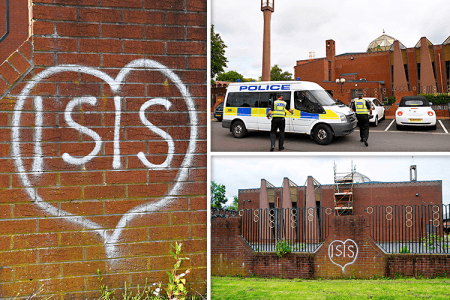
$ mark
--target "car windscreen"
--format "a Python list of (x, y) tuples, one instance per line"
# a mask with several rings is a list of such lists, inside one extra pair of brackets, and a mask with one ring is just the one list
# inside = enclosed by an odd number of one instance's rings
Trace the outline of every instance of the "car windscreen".
[(310, 92), (318, 102), (320, 104), (323, 106), (325, 106), (338, 105), (334, 99), (324, 90), (311, 90)]
[(410, 107), (425, 106), (429, 106), (428, 101), (418, 100), (407, 100), (405, 101), (400, 103), (399, 107)]

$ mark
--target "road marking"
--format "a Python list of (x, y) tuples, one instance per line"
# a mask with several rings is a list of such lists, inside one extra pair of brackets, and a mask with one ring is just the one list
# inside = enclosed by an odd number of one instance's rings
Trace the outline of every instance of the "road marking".
[(438, 120), (440, 124), (444, 130), (447, 135), (448, 133), (448, 132), (441, 120)]
[(395, 119), (391, 121), (391, 122), (385, 130), (386, 131), (390, 130), (389, 129), (395, 121)]

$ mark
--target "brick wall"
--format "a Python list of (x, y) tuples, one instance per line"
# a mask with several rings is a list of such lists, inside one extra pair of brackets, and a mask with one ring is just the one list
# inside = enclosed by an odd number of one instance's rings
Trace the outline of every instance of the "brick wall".
[(341, 216), (332, 218), (330, 233), (323, 243), (315, 253), (291, 253), (280, 258), (273, 252), (254, 252), (241, 235), (241, 217), (228, 217), (223, 218), (217, 217), (211, 218), (211, 275), (216, 276), (250, 276), (288, 278), (353, 278), (394, 277), (398, 275), (411, 276), (423, 276), (427, 277), (446, 276), (450, 275), (450, 255), (426, 254), (386, 254), (379, 248), (368, 234), (367, 219), (363, 216)]
[(104, 282), (110, 289), (123, 288), (125, 282), (133, 287), (156, 282), (168, 283), (166, 271), (172, 268), (174, 260), (168, 253), (175, 241), (183, 242), (182, 254), (191, 259), (182, 263), (182, 269), (191, 268), (192, 272), (187, 278), (191, 291), (206, 292), (206, 1), (192, 0), (160, 1), (134, 0), (86, 0), (80, 1), (32, 0), (33, 34), (0, 68), (0, 128), (1, 132), (0, 149), (0, 298), (26, 297), (43, 285), (42, 295), (57, 295), (62, 299), (96, 298), (100, 294), (96, 272), (98, 268), (104, 275)]
[[(0, 43), (0, 62), (2, 62), (8, 58), (29, 36), (29, 25), (28, 0), (9, 0), (9, 33), (5, 39)], [(0, 5), (0, 37), (6, 34), (7, 27), (6, 24), (6, 1), (2, 1)]]

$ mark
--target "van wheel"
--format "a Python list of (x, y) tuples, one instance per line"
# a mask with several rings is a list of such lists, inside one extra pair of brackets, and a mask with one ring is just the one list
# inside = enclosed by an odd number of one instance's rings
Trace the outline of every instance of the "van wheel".
[(332, 131), (330, 127), (324, 124), (318, 124), (314, 129), (313, 134), (313, 138), (315, 142), (321, 145), (325, 145), (329, 144), (332, 140), (333, 139), (333, 135)]
[(233, 123), (232, 128), (232, 133), (235, 138), (242, 138), (246, 135), (246, 131), (247, 131), (243, 122), (241, 121), (237, 121)]

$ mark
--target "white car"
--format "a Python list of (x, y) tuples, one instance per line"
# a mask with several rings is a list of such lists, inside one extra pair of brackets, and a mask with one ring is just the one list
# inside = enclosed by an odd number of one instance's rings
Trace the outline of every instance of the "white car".
[[(377, 126), (380, 120), (381, 120), (385, 118), (385, 110), (383, 106), (380, 101), (376, 98), (362, 98), (368, 101), (372, 105), (373, 109), (372, 113), (373, 117), (369, 119), (369, 123), (371, 123), (375, 126)], [(356, 100), (356, 98), (352, 100), (352, 102)]]
[(436, 113), (431, 107), (431, 103), (429, 103), (425, 97), (421, 96), (406, 96), (401, 99), (399, 106), (396, 111), (395, 115), (396, 119), (396, 125), (399, 130), (404, 125), (413, 126), (422, 126), (431, 127), (432, 129), (436, 129)]

